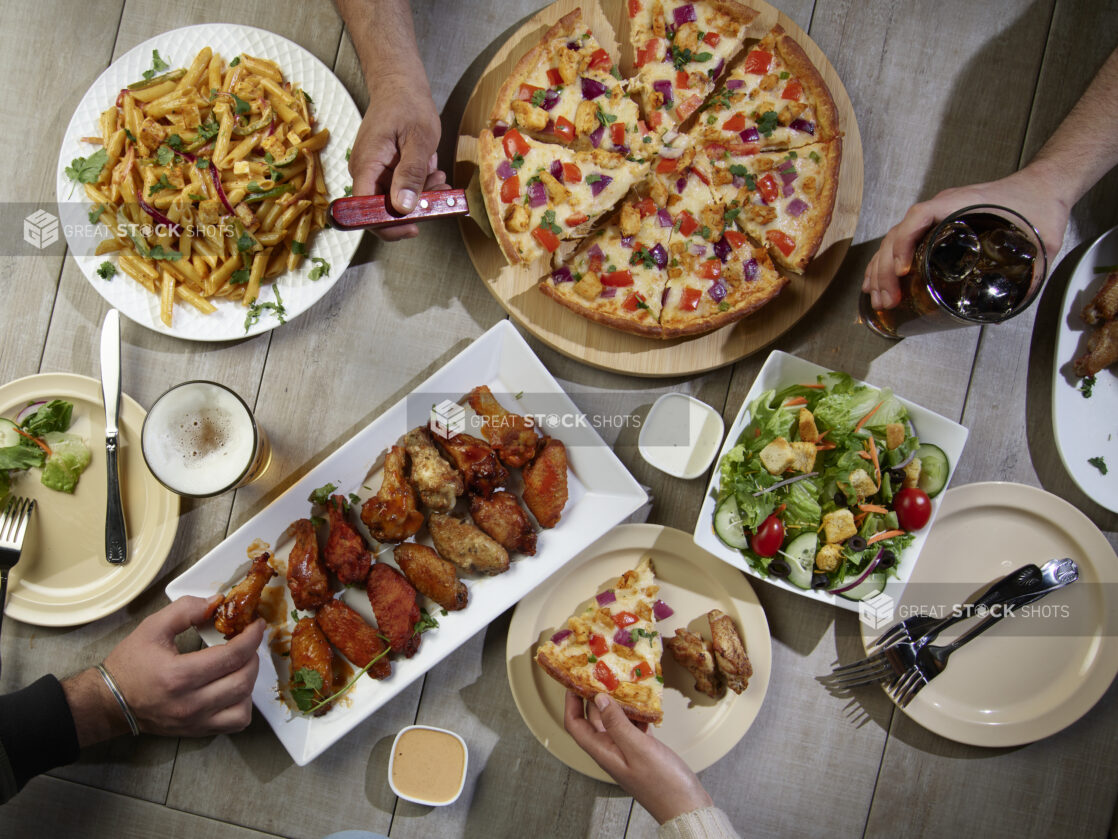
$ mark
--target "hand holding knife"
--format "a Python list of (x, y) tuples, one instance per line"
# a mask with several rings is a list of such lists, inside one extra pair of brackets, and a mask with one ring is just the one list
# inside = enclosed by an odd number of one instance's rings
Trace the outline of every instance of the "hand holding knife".
[(127, 540), (120, 487), (118, 457), (119, 433), (118, 423), (121, 387), (120, 334), (120, 316), (118, 310), (112, 309), (107, 314), (102, 328), (100, 350), (100, 366), (105, 415), (107, 490), (105, 545), (107, 562), (118, 565), (127, 562)]

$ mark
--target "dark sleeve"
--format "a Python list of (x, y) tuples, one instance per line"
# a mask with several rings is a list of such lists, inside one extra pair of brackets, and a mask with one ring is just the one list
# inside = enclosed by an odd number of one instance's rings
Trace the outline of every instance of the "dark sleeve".
[(46, 675), (22, 690), (0, 697), (0, 803), (4, 803), (18, 792), (32, 777), (53, 768), (73, 762), (79, 756), (79, 746), (73, 717), (61, 685), (53, 675)]

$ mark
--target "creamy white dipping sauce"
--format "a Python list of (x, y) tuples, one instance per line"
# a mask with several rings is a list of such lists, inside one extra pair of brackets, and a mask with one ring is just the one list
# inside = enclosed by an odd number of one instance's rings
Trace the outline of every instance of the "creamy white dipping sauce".
[(669, 475), (686, 479), (693, 479), (703, 474), (711, 463), (722, 441), (724, 426), (721, 416), (711, 407), (687, 394), (669, 393), (660, 397), (652, 406), (639, 435), (638, 448), (645, 461)]

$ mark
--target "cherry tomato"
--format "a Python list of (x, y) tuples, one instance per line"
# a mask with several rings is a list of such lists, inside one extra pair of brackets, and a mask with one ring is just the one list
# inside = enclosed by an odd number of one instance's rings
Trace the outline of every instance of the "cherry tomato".
[(775, 555), (781, 546), (784, 538), (784, 525), (775, 512), (764, 520), (751, 539), (751, 547), (753, 552), (763, 557), (770, 557)]
[(894, 495), (893, 508), (896, 513), (899, 524), (905, 531), (912, 531), (919, 530), (927, 524), (931, 516), (931, 503), (928, 494), (919, 488), (912, 487), (902, 489)]

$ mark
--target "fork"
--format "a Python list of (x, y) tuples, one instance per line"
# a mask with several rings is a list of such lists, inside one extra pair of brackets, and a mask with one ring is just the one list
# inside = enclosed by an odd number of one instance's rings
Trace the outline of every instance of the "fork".
[(929, 630), (942, 621), (937, 617), (919, 615), (905, 620), (888, 631), (891, 636), (889, 645), (858, 661), (845, 665), (835, 667), (830, 675), (822, 678), (826, 680), (827, 687), (838, 689), (846, 689), (897, 677), (902, 671), (897, 671), (886, 654), (887, 650), (900, 643), (906, 643), (922, 646)]
[(27, 527), (36, 504), (34, 500), (12, 495), (8, 500), (0, 514), (0, 629), (2, 624), (9, 571), (19, 560)]

